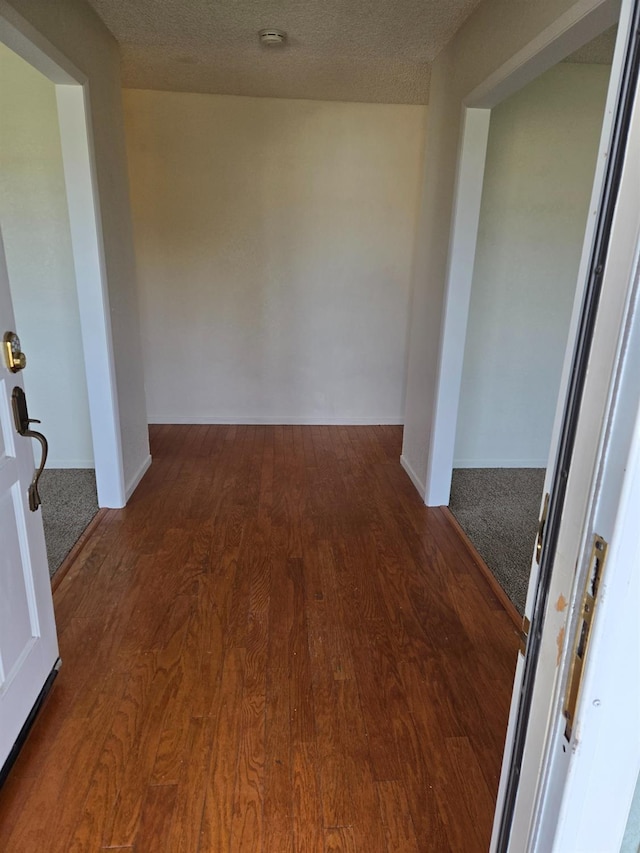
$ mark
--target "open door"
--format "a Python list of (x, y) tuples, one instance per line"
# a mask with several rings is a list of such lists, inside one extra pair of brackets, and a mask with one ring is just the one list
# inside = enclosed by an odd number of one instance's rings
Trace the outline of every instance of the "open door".
[[(624, 383), (624, 369), (633, 354), (630, 342), (633, 330), (635, 274), (640, 226), (638, 147), (640, 136), (637, 96), (640, 7), (638, 0), (623, 0), (591, 206), (592, 212), (584, 243), (579, 282), (547, 472), (543, 510), (526, 605), (521, 650), (517, 665), (491, 850), (567, 850), (567, 834), (560, 843), (561, 811), (566, 808), (565, 787), (580, 742), (580, 704), (584, 699), (582, 684), (595, 610), (604, 590), (603, 573), (608, 544), (612, 536), (625, 462), (630, 450), (632, 428), (621, 427), (617, 420), (626, 410), (628, 424), (634, 424), (639, 394), (637, 379)], [(571, 850), (613, 849), (577, 843), (574, 833)], [(606, 827), (607, 819), (600, 813), (600, 823)]]
[(0, 233), (0, 333), (4, 339), (0, 367), (0, 785), (11, 766), (23, 737), (57, 670), (58, 648), (41, 512), (37, 507), (37, 495), (31, 487), (36, 469), (31, 439), (20, 434), (16, 428), (15, 410), (24, 391), (20, 374), (23, 364), (19, 350), (19, 342), (14, 338), (4, 341), (5, 336), (14, 332), (14, 318), (3, 246)]

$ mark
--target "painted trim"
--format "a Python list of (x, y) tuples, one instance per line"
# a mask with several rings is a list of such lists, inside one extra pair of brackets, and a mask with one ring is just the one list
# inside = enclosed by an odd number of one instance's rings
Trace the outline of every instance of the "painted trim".
[(57, 469), (94, 469), (94, 463), (93, 459), (70, 459), (59, 460), (55, 458), (49, 458), (47, 461), (46, 470)]
[(391, 418), (387, 416), (360, 418), (333, 418), (319, 417), (304, 418), (292, 416), (257, 417), (235, 416), (177, 417), (169, 415), (155, 415), (149, 417), (149, 425), (156, 425), (173, 424), (180, 425), (299, 425), (322, 426), (342, 426), (403, 425), (404, 418)]
[(97, 182), (93, 157), (93, 143), (90, 123), (87, 117), (91, 114), (88, 86), (56, 85), (56, 92), (65, 178), (83, 346), (99, 507), (123, 506), (126, 501), (125, 494), (119, 406), (117, 396), (110, 310)]
[(431, 431), (425, 492), (425, 502), (429, 507), (449, 504), (458, 412), (464, 360), (464, 350), (473, 276), (489, 130), (490, 109), (466, 109), (463, 113), (460, 153), (454, 195), (451, 236), (443, 314), (433, 426)]
[(466, 107), (492, 108), (534, 80), (569, 55), (618, 22), (620, 10), (620, 0), (580, 0), (569, 9), (469, 93), (463, 102)]
[(423, 496), (425, 492), (425, 486), (404, 454), (400, 458), (400, 464), (421, 496)]
[(85, 84), (87, 77), (5, 0), (0, 0), (0, 41), (55, 84)]
[(453, 460), (453, 468), (456, 469), (513, 468), (545, 469), (547, 467), (548, 459), (543, 459), (495, 459)]
[(124, 506), (125, 500), (123, 461), (108, 290), (98, 189), (95, 167), (88, 82), (87, 77), (5, 0), (0, 0), (0, 41), (55, 84), (63, 162), (83, 345), (99, 506)]
[(152, 464), (152, 457), (150, 453), (139, 467), (134, 475), (129, 481), (126, 487), (125, 494), (125, 502), (127, 502), (133, 494), (142, 479)]

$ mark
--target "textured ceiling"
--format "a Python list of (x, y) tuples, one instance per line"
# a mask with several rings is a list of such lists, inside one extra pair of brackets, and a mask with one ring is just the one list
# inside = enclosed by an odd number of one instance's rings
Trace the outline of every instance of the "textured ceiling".
[[(126, 87), (241, 95), (374, 102), (424, 104), (428, 99), (430, 64), (480, 0), (296, 0), (106, 0), (89, 0), (122, 47), (123, 83)], [(289, 32), (288, 44), (283, 48), (264, 48), (258, 42), (257, 31), (266, 27), (278, 27)]]

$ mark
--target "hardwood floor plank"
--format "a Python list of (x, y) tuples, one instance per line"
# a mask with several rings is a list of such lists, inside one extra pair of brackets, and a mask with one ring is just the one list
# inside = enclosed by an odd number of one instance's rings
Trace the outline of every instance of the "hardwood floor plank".
[(210, 763), (204, 790), (205, 798), (200, 830), (200, 851), (231, 851), (232, 826), (239, 743), (240, 708), (242, 697), (244, 665), (244, 649), (229, 648), (225, 654), (224, 665), (216, 699), (213, 717), (215, 722)]
[(271, 571), (270, 561), (255, 556), (248, 561), (249, 587), (248, 612), (245, 643), (246, 649), (238, 755), (238, 762), (231, 831), (231, 851), (256, 851), (262, 848), (263, 823), (262, 806), (264, 795), (265, 749), (266, 675), (268, 656)]
[(381, 648), (381, 641), (376, 638), (376, 643), (355, 643), (354, 648), (354, 659), (361, 704), (367, 735), (371, 767), (375, 781), (389, 781), (402, 779), (402, 759), (389, 735), (389, 720), (410, 715), (410, 707), (405, 697), (404, 687), (396, 665), (388, 660), (389, 650)]
[(178, 784), (174, 814), (167, 840), (167, 848), (173, 853), (189, 853), (198, 849), (206, 788), (210, 765), (210, 757), (214, 743), (213, 734), (216, 728), (215, 721), (210, 717), (191, 718), (188, 729), (186, 756), (181, 777)]
[(446, 744), (447, 752), (450, 762), (449, 768), (454, 769), (456, 788), (474, 792), (462, 798), (475, 830), (479, 850), (483, 849), (486, 839), (491, 836), (492, 824), (492, 812), (495, 799), (481, 769), (476, 755), (468, 738), (446, 738)]
[(412, 820), (409, 811), (406, 794), (402, 784), (394, 781), (381, 782), (376, 785), (383, 824), (385, 828), (386, 840), (386, 850), (390, 853), (419, 853), (419, 849)]
[(142, 807), (140, 822), (133, 849), (138, 853), (172, 853), (170, 832), (176, 806), (177, 785), (153, 785), (148, 787)]
[(290, 744), (290, 714), (288, 680), (289, 675), (288, 642), (292, 617), (292, 591), (285, 558), (274, 556), (271, 565), (271, 586), (269, 624), (269, 642), (266, 691), (265, 726), (265, 753), (263, 819), (264, 823), (263, 851), (276, 850), (288, 853), (293, 851), (293, 824), (292, 809), (293, 793), (291, 787), (292, 774)]
[[(47, 761), (27, 800), (22, 806), (20, 815), (11, 835), (0, 843), (0, 849), (7, 852), (14, 851), (40, 850), (67, 851), (74, 848), (70, 837), (88, 791), (110, 723), (116, 712), (112, 694), (110, 690), (98, 696), (91, 712), (91, 726), (95, 725), (94, 740), (89, 740), (83, 735), (87, 728), (87, 719), (71, 717), (58, 731), (55, 742), (50, 744)], [(72, 786), (73, 797), (65, 796)], [(112, 684), (116, 697), (120, 691)], [(117, 680), (122, 686), (122, 676)]]
[[(140, 687), (126, 695), (119, 712), (117, 724), (113, 731), (109, 747), (120, 753), (117, 770), (117, 798), (107, 820), (104, 835), (104, 846), (131, 846), (136, 838), (145, 791), (152, 773), (166, 709), (182, 676), (182, 656), (186, 634), (188, 605), (173, 610), (165, 646), (154, 652), (148, 651), (141, 658), (135, 671), (140, 673)], [(146, 687), (149, 665), (152, 673), (151, 683)]]
[(443, 512), (425, 508), (398, 462), (403, 434), (399, 427), (157, 425), (149, 429), (154, 462), (125, 510), (106, 510), (54, 593), (63, 668), (0, 795), (0, 850), (4, 853), (83, 853), (116, 849), (142, 853), (308, 853), (355, 851), (362, 853), (433, 853), (488, 849), (518, 641), (508, 615)]
[(426, 853), (448, 853), (452, 850), (447, 836), (446, 829), (437, 801), (434, 789), (434, 776), (432, 772), (432, 754), (434, 739), (431, 735), (424, 741), (421, 737), (412, 718), (405, 717), (392, 720), (392, 727), (397, 748), (402, 760), (402, 781), (406, 792), (409, 811), (415, 830), (419, 848)]
[(324, 853), (324, 826), (322, 813), (320, 781), (317, 750), (314, 741), (294, 741), (291, 746), (293, 833), (294, 842), (293, 849), (298, 853)]
[(325, 849), (325, 853), (359, 853), (353, 826), (340, 826), (328, 828), (326, 832)]
[(290, 724), (292, 744), (315, 742), (315, 716), (313, 699), (312, 664), (309, 647), (308, 630), (305, 605), (304, 576), (303, 559), (291, 558), (287, 563), (288, 577), (291, 584), (292, 606), (292, 619), (289, 633), (288, 658), (290, 668), (288, 682)]

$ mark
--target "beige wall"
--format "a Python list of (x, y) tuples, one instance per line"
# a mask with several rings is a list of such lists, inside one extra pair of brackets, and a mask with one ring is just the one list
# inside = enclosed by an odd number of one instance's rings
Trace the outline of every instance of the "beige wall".
[(12, 7), (87, 77), (91, 123), (104, 243), (114, 347), (118, 401), (119, 405), (125, 484), (133, 482), (148, 456), (148, 441), (139, 338), (138, 314), (135, 287), (135, 265), (123, 129), (119, 50), (115, 40), (90, 6), (83, 0), (13, 0), (10, 4), (0, 0), (0, 15), (3, 8)]
[(418, 201), (425, 107), (263, 99), (126, 90), (124, 100), (136, 244), (147, 407), (151, 422), (237, 422), (398, 423), (402, 421), (412, 252)]
[(0, 225), (4, 242), (17, 330), (29, 361), (24, 379), (31, 416), (42, 420), (42, 429), (49, 441), (49, 467), (93, 467), (93, 451), (79, 313), (54, 84), (0, 43)]
[(422, 204), (417, 233), (414, 267), (403, 456), (417, 480), (425, 483), (436, 390), (437, 369), (457, 157), (459, 147), (463, 98), (573, 5), (575, 0), (484, 0), (433, 64), (430, 94)]

